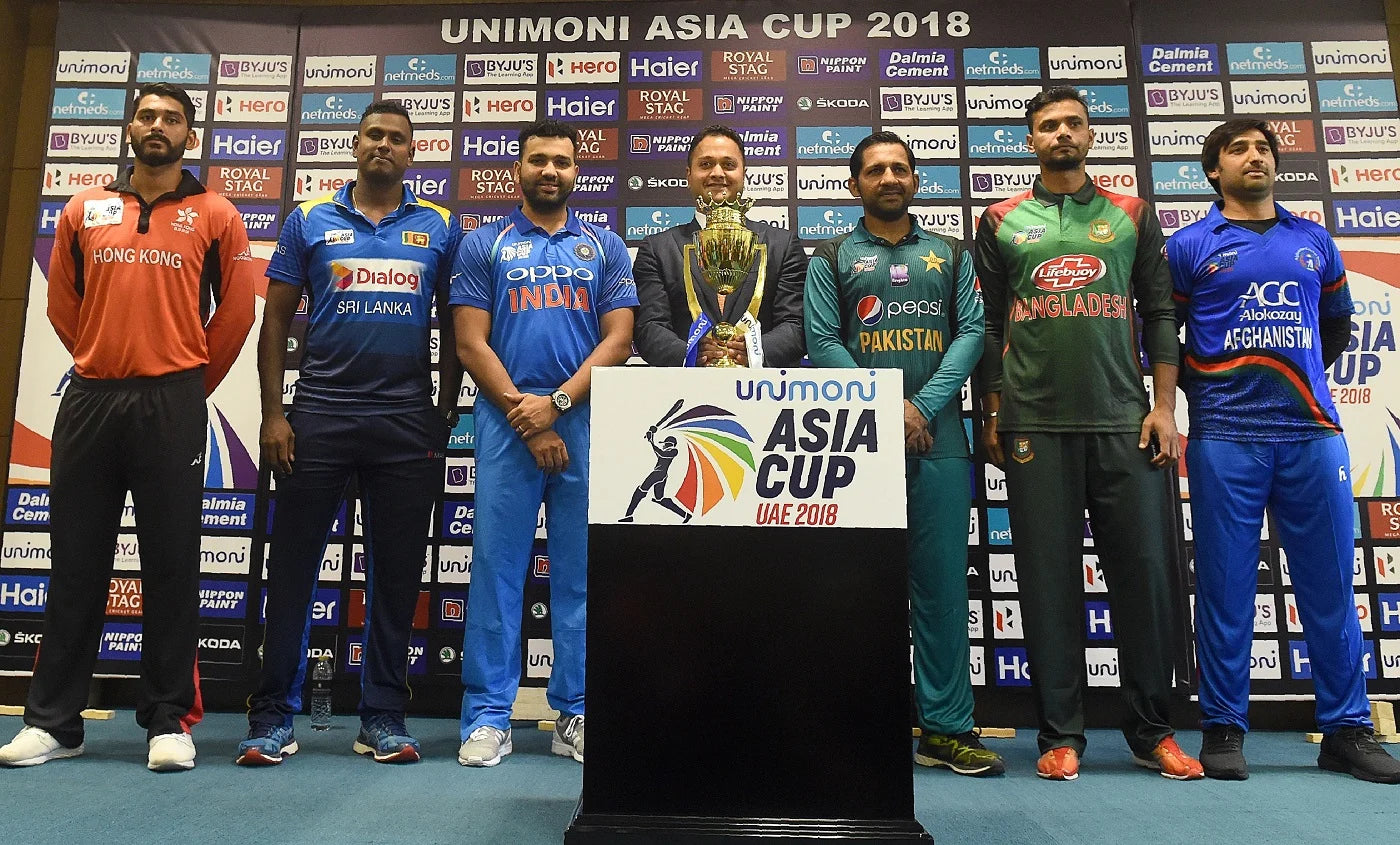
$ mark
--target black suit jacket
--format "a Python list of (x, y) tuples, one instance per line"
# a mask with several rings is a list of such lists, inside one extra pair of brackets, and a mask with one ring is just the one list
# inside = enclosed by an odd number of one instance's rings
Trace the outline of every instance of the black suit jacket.
[[(685, 244), (693, 243), (701, 224), (696, 220), (646, 237), (640, 245), (633, 267), (640, 305), (634, 332), (634, 343), (640, 355), (652, 366), (682, 366), (685, 358), (686, 342), (692, 320), (687, 304), (683, 265)], [(746, 225), (758, 235), (759, 242), (767, 245), (767, 267), (764, 293), (758, 313), (765, 367), (795, 367), (804, 356), (805, 344), (802, 321), (802, 300), (808, 258), (793, 232), (758, 221), (747, 220)], [(752, 298), (758, 270), (757, 262), (744, 283), (728, 300), (730, 322), (741, 315)], [(692, 259), (691, 274), (698, 285), (701, 301), (711, 314), (718, 312), (715, 291), (701, 282), (698, 262)]]

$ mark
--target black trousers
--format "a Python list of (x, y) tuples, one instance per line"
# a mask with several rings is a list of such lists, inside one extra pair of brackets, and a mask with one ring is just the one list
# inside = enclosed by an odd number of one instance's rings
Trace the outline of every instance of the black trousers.
[(117, 537), (127, 491), (132, 495), (140, 553), (143, 601), (141, 668), (143, 686), (135, 717), (151, 736), (186, 731), (202, 716), (196, 673), (201, 517), (207, 419), (202, 368), (158, 377), (92, 381), (75, 375), (62, 398), (55, 422), (50, 490), (51, 572), (42, 641), (27, 699), (25, 724), (43, 728), (69, 748), (84, 741), (82, 717), (102, 632)]
[(1167, 482), (1138, 446), (1138, 432), (1078, 434), (1032, 432), (1003, 434), (1010, 517), (1027, 651), (1040, 726), (1038, 741), (1041, 751), (1067, 746), (1082, 754), (1085, 749), (1083, 691), (1086, 681), (1083, 513), (1087, 507), (1100, 569), (1106, 582), (1122, 691), (1127, 707), (1122, 730), (1133, 753), (1146, 759), (1157, 743), (1171, 734), (1168, 711), (1172, 676), (1172, 598), (1169, 574), (1171, 541), (1166, 527)]

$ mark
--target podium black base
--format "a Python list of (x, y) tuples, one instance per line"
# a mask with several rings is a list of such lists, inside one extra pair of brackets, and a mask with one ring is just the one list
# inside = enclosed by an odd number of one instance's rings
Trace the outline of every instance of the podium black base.
[(933, 839), (917, 822), (897, 820), (770, 819), (691, 816), (613, 815), (583, 813), (580, 806), (564, 836), (564, 845), (610, 845), (617, 842), (627, 845), (747, 845), (772, 842), (801, 843), (872, 842), (887, 843), (933, 843)]

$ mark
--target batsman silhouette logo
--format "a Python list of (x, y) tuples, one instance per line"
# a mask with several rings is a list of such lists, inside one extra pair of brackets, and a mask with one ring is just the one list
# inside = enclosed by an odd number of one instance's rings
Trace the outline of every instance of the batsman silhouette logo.
[[(637, 508), (649, 494), (651, 502), (675, 513), (683, 524), (709, 512), (725, 498), (737, 499), (748, 474), (755, 470), (753, 438), (732, 412), (711, 404), (700, 404), (683, 411), (685, 400), (678, 400), (643, 436), (656, 456), (656, 464), (635, 490), (625, 514), (618, 522), (632, 522)], [(684, 475), (679, 485), (670, 495), (665, 494), (672, 466), (684, 448), (686, 458)]]

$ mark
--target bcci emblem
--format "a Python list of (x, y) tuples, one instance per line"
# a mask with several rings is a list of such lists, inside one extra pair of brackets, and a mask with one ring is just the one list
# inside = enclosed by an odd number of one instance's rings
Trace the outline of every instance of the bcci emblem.
[(596, 254), (594, 248), (590, 243), (580, 243), (576, 244), (573, 251), (578, 258), (583, 261), (592, 261)]
[(1090, 223), (1088, 235), (1089, 240), (1098, 243), (1107, 243), (1115, 240), (1115, 235), (1109, 222), (1104, 219), (1095, 219)]
[(1019, 463), (1027, 463), (1034, 459), (1034, 454), (1029, 437), (1015, 437), (1013, 444), (1012, 457)]
[[(682, 524), (689, 522), (693, 516), (707, 514), (726, 497), (737, 499), (748, 472), (756, 469), (752, 447), (753, 438), (731, 412), (712, 405), (699, 405), (683, 411), (684, 399), (675, 402), (668, 412), (647, 430), (645, 438), (656, 456), (656, 464), (637, 487), (620, 522), (633, 523), (635, 511), (645, 498), (679, 516)], [(666, 494), (672, 464), (681, 454), (682, 447), (686, 455), (685, 473), (679, 485), (670, 495)]]

